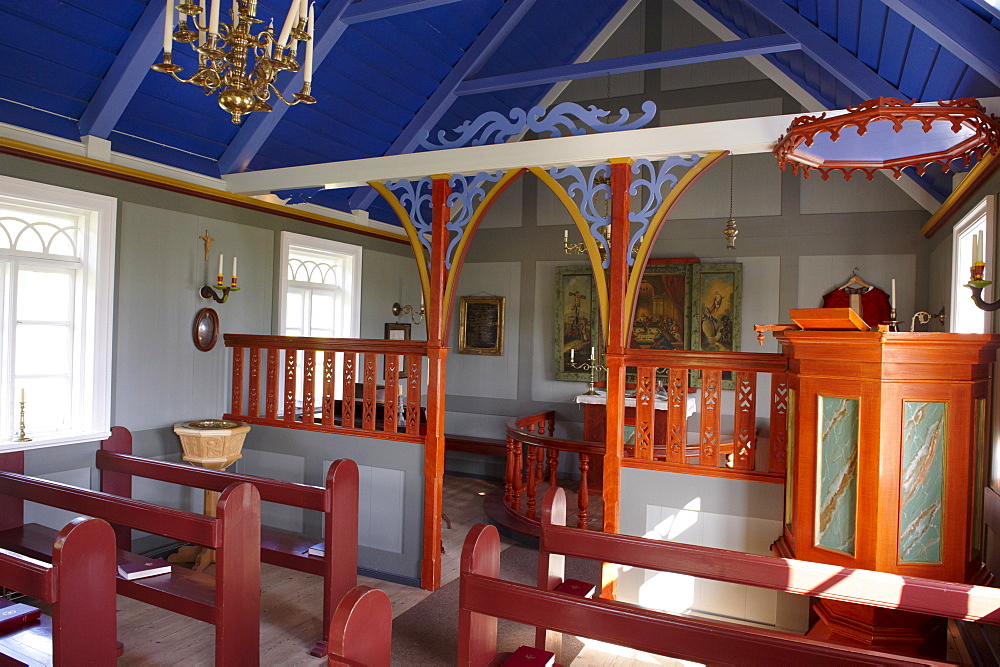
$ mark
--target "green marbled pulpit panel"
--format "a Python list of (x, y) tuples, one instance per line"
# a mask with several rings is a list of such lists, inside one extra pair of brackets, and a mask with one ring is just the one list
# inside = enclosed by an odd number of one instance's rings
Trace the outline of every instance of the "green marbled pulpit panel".
[(857, 475), (859, 432), (859, 399), (819, 396), (819, 440), (817, 485), (815, 542), (817, 546), (854, 556), (857, 525)]
[(903, 412), (903, 434), (900, 483), (900, 510), (899, 561), (903, 563), (941, 563), (941, 550), (945, 454), (947, 435), (947, 402), (931, 402), (904, 401)]

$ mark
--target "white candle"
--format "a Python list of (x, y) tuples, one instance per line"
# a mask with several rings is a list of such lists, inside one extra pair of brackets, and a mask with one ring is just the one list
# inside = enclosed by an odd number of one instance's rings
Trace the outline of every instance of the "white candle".
[(984, 251), (984, 231), (979, 231), (977, 234), (977, 238), (978, 262), (984, 263), (985, 252)]
[(300, 20), (307, 17), (308, 7), (308, 0), (300, 0), (300, 3), (298, 11), (298, 17)]
[(232, 0), (231, 18), (233, 28), (237, 25), (239, 21), (238, 0)]
[(590, 359), (593, 360), (595, 359), (595, 348), (592, 346), (591, 350)]
[(312, 80), (313, 68), (313, 57), (314, 39), (312, 39), (314, 31), (314, 3), (308, 8), (308, 22), (307, 31), (311, 38), (306, 43), (305, 58), (303, 67), (304, 73), (304, 83), (310, 84)]
[(891, 285), (891, 308), (894, 309), (896, 308), (896, 280), (892, 278)]
[[(273, 52), (273, 46), (274, 42), (269, 38), (267, 42), (266, 53), (267, 57), (271, 59)], [(268, 32), (273, 39), (273, 18), (269, 21)]]
[(223, 273), (223, 256), (221, 253), (219, 256), (218, 270), (217, 274), (221, 276)]
[(571, 352), (570, 357), (571, 364), (575, 364), (575, 348), (571, 348)]
[(292, 0), (286, 19), (278, 38), (277, 45), (279, 50), (284, 49), (287, 43), (290, 32), (294, 23), (297, 19), (298, 9), (299, 5), (297, 0)]
[(218, 35), (219, 20), (221, 0), (212, 0), (210, 15), (209, 33), (213, 35)]
[(20, 391), (20, 399), (22, 403), (25, 401), (25, 392), (23, 386)]
[(172, 0), (166, 0), (166, 5), (164, 22), (163, 43), (163, 47), (164, 53), (170, 53), (172, 50), (172, 26), (173, 13)]
[(978, 254), (978, 233), (973, 235), (972, 240), (972, 249), (971, 264), (975, 264), (977, 262)]
[(425, 311), (424, 310), (425, 305), (424, 298), (424, 294), (422, 288), (420, 294), (421, 312)]
[(237, 275), (237, 258), (235, 255), (233, 258), (232, 276), (234, 280)]
[[(194, 22), (199, 31), (199, 46), (204, 46), (207, 31), (201, 27), (208, 24), (203, 23), (203, 13), (200, 13), (194, 18)], [(198, 6), (205, 10), (207, 0), (198, 0)]]

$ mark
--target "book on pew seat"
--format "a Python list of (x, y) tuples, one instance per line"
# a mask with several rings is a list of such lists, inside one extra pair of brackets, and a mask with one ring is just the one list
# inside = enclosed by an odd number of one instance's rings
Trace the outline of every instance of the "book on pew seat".
[(307, 551), (308, 555), (312, 556), (325, 557), (325, 542), (320, 542), (309, 547)]
[(117, 570), (120, 577), (130, 580), (167, 574), (171, 572), (171, 566), (167, 561), (157, 558), (150, 558), (119, 550), (117, 554)]
[(6, 600), (0, 599), (0, 633), (4, 633), (12, 630), (19, 626), (27, 624), (38, 620), (41, 614), (41, 610), (30, 605), (15, 603)]
[(557, 592), (573, 595), (585, 598), (593, 598), (596, 593), (596, 586), (591, 583), (573, 579), (567, 579), (557, 586), (554, 590)]
[(555, 654), (551, 652), (540, 649), (530, 646), (521, 646), (509, 657), (503, 661), (502, 665), (509, 667), (531, 666), (532, 667), (552, 667), (555, 663)]

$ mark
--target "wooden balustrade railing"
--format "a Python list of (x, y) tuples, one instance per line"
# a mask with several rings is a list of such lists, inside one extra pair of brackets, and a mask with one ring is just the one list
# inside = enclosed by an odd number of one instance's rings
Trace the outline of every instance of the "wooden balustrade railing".
[[(625, 358), (629, 374), (635, 374), (635, 404), (634, 443), (626, 447), (622, 464), (627, 466), (662, 469), (740, 477), (773, 478), (777, 482), (784, 477), (787, 436), (788, 389), (786, 357), (775, 353), (738, 353), (638, 350), (628, 349)], [(770, 375), (769, 417), (769, 446), (766, 469), (757, 469), (757, 427), (758, 379), (761, 374)], [(688, 391), (693, 384), (699, 387), (695, 410), (699, 416), (698, 431), (688, 433), (689, 402), (695, 396)], [(724, 389), (733, 389), (733, 425), (724, 422), (722, 407)], [(666, 401), (666, 418), (657, 420), (656, 400)], [(665, 379), (665, 394), (657, 395), (658, 384)]]
[(232, 349), (232, 374), (231, 407), (225, 418), (249, 423), (405, 441), (422, 442), (426, 423), (420, 402), (425, 389), (423, 361), (427, 354), (426, 343), (422, 341), (343, 339), (237, 334), (224, 334), (225, 346)]
[(507, 425), (507, 452), (504, 487), (504, 505), (507, 511), (516, 515), (530, 527), (539, 527), (537, 512), (539, 495), (543, 495), (544, 482), (549, 487), (558, 487), (560, 482), (558, 476), (560, 455), (576, 455), (580, 479), (577, 491), (578, 501), (577, 528), (588, 528), (590, 495), (588, 484), (588, 472), (592, 458), (603, 457), (605, 448), (603, 443), (566, 440), (553, 437), (555, 425), (555, 413), (550, 411), (509, 421)]

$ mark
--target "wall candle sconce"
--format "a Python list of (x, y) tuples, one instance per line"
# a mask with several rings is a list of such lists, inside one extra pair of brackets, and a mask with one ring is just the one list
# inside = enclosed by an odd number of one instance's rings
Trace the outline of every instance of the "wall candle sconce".
[(416, 310), (412, 305), (402, 305), (398, 302), (395, 302), (392, 306), (392, 312), (393, 316), (398, 317), (402, 315), (407, 315), (410, 317), (412, 324), (419, 324), (423, 319), (426, 313), (423, 303), (421, 303), (420, 309)]
[[(226, 303), (230, 292), (241, 290), (237, 285), (237, 257), (233, 256), (232, 274), (229, 286), (224, 286), (223, 263), (223, 255), (220, 253), (216, 286), (206, 285), (201, 288), (200, 295), (204, 298), (211, 298), (220, 303)], [(217, 289), (222, 291), (216, 294)]]

